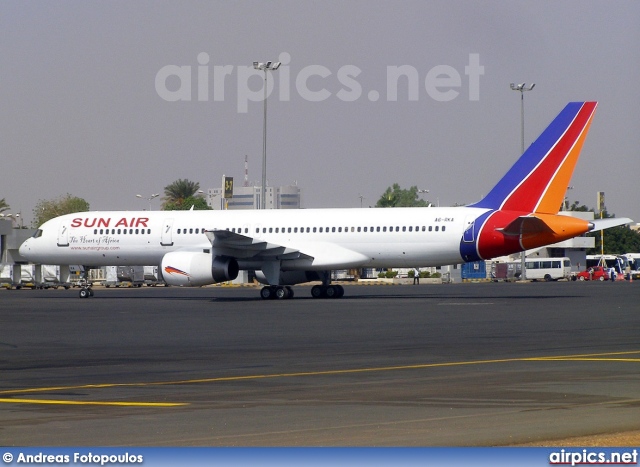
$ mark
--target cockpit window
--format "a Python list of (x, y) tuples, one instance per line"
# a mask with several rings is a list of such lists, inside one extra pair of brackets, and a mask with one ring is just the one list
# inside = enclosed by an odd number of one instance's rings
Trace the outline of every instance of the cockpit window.
[(43, 232), (41, 229), (37, 229), (35, 233), (33, 234), (33, 238), (38, 238), (42, 236)]

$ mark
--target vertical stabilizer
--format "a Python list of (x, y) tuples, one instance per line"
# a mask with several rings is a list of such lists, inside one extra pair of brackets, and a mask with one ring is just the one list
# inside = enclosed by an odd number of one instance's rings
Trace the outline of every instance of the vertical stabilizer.
[(485, 198), (470, 206), (499, 210), (535, 213), (557, 214), (562, 204), (569, 183), (598, 102), (573, 102), (568, 104), (536, 140), (530, 146)]

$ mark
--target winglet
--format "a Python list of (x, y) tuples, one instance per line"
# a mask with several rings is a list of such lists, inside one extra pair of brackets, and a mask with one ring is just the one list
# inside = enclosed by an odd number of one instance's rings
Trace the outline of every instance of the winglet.
[(517, 211), (531, 213), (557, 214), (560, 208), (597, 106), (597, 102), (573, 102), (568, 104), (536, 140), (530, 146), (485, 198), (470, 206), (499, 210)]

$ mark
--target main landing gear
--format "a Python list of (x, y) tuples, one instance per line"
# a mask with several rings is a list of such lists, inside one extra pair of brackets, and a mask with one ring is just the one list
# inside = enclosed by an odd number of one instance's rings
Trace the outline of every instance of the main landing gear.
[(270, 299), (288, 299), (293, 298), (294, 294), (293, 289), (289, 286), (264, 286), (260, 292), (261, 298), (265, 300)]
[(314, 285), (311, 290), (311, 294), (313, 298), (339, 298), (343, 297), (344, 293), (344, 288), (340, 285)]

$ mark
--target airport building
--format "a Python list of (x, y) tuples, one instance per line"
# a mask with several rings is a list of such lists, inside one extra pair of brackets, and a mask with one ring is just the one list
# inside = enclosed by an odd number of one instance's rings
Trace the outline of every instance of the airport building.
[[(261, 198), (261, 186), (243, 186), (241, 187), (234, 187), (232, 197), (225, 199), (223, 188), (210, 188), (207, 193), (207, 204), (214, 210), (248, 210), (259, 209)], [(267, 186), (265, 192), (265, 209), (301, 209), (301, 191), (299, 187), (294, 185), (287, 186), (273, 187)]]

